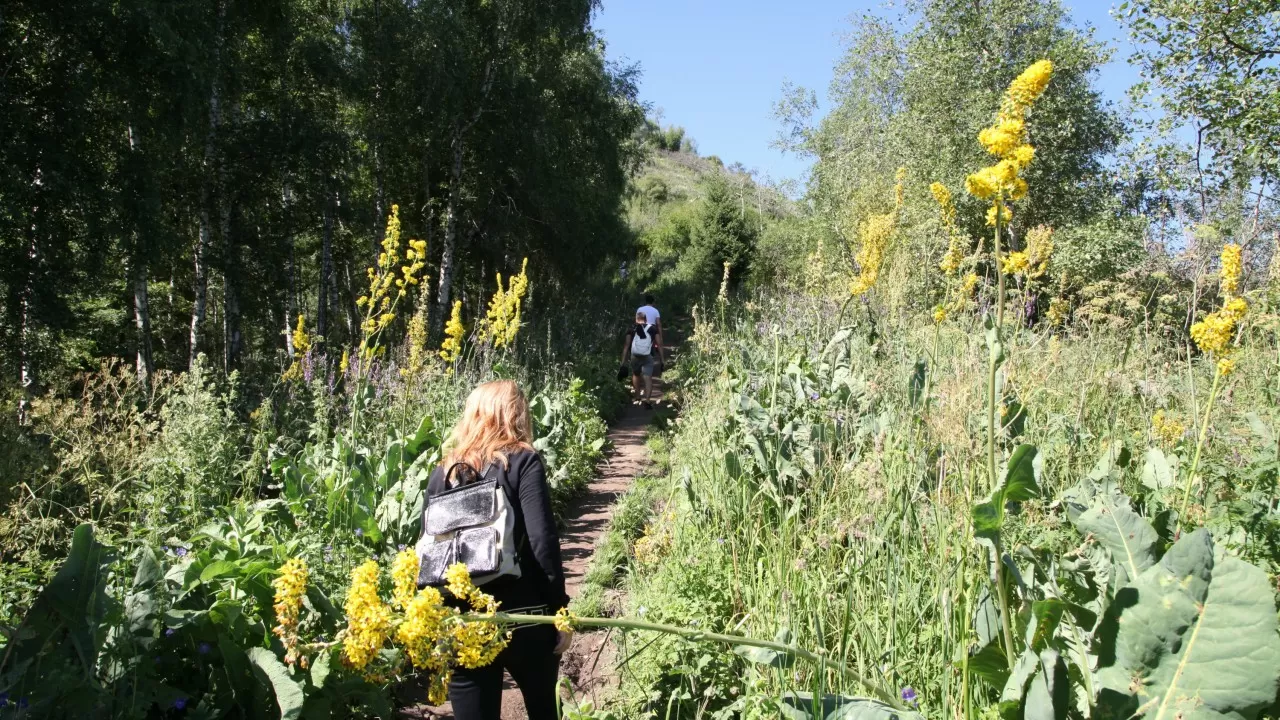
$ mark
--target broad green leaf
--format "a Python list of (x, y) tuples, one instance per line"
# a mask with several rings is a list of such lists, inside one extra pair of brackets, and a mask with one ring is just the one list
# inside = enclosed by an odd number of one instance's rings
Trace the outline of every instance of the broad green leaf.
[(991, 594), (988, 586), (984, 585), (978, 600), (973, 621), (973, 627), (978, 639), (978, 645), (983, 646), (998, 639), (1001, 633), (999, 614), (999, 610), (995, 601)]
[(1039, 497), (1039, 480), (1043, 471), (1044, 459), (1033, 445), (1024, 444), (1016, 447), (1008, 461), (1001, 490), (1004, 502), (1020, 502)]
[(1163, 452), (1158, 448), (1152, 448), (1147, 451), (1143, 469), (1142, 482), (1148, 488), (1154, 490), (1160, 490), (1176, 485), (1176, 474)]
[[(782, 669), (790, 668), (795, 662), (795, 652), (777, 650), (752, 646), (741, 645), (734, 647), (733, 652), (754, 663)], [(774, 641), (781, 644), (790, 644), (792, 637), (790, 631), (784, 628), (778, 632)]]
[(787, 692), (780, 697), (782, 715), (793, 720), (807, 720), (811, 718), (815, 720), (923, 720), (923, 716), (913, 711), (903, 711), (876, 700), (836, 695), (825, 695), (817, 699), (809, 692)]
[(1081, 532), (1093, 534), (1109, 552), (1114, 562), (1124, 568), (1129, 578), (1134, 578), (1155, 564), (1157, 559), (1159, 537), (1154, 528), (1141, 516), (1123, 504), (1115, 503), (1109, 494), (1099, 494), (1095, 499), (1096, 504), (1077, 517), (1074, 523)]
[(280, 710), (280, 720), (297, 720), (301, 715), (305, 699), (303, 685), (293, 678), (288, 669), (271, 650), (256, 647), (248, 650), (247, 655), (257, 674), (269, 683), (274, 691), (277, 704)]
[(910, 404), (914, 407), (919, 405), (921, 401), (926, 383), (927, 369), (926, 360), (920, 359), (915, 364), (909, 383), (909, 398)]
[(1003, 503), (993, 498), (993, 500), (974, 506), (972, 513), (972, 518), (975, 537), (988, 540), (992, 542), (998, 542), (1003, 520)]
[(1202, 528), (1180, 539), (1157, 565), (1152, 566), (1117, 593), (1111, 613), (1110, 631), (1100, 633), (1101, 647), (1098, 678), (1102, 687), (1097, 703), (1102, 718), (1141, 716), (1151, 720), (1252, 719), (1275, 700), (1280, 673), (1280, 640), (1277, 636), (1275, 594), (1263, 570), (1216, 551), (1209, 533)]
[(993, 366), (998, 367), (1003, 364), (1005, 357), (1003, 344), (1000, 329), (996, 324), (991, 314), (987, 313), (984, 317), (985, 335), (986, 344), (989, 351), (989, 361)]
[(1019, 716), (1027, 690), (1033, 677), (1039, 668), (1039, 660), (1036, 654), (1028, 648), (1019, 657), (1002, 690), (998, 705), (1001, 716), (1010, 720), (1016, 720)]
[(1005, 686), (1009, 677), (1009, 667), (999, 639), (995, 639), (970, 656), (967, 661), (967, 667), (970, 674), (984, 680), (993, 688), (1001, 688)]
[(236, 562), (228, 560), (218, 560), (205, 566), (201, 571), (199, 578), (201, 582), (208, 582), (215, 579), (239, 573), (240, 569)]
[(1066, 720), (1071, 703), (1071, 690), (1067, 667), (1059, 653), (1051, 649), (1040, 652), (1038, 669), (1026, 691), (1022, 716), (1023, 720)]
[(1053, 638), (1067, 608), (1065, 603), (1060, 600), (1051, 598), (1044, 600), (1037, 600), (1032, 603), (1031, 614), (1032, 621), (1027, 625), (1025, 643), (1037, 653), (1045, 650), (1049, 641)]
[(318, 689), (323, 688), (326, 681), (330, 673), (332, 654), (332, 650), (324, 650), (317, 655), (313, 661), (310, 670), (310, 681), (312, 686)]

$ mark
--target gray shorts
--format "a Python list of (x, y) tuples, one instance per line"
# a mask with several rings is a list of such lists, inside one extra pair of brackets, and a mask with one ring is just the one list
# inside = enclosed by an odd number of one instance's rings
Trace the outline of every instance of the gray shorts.
[(652, 377), (654, 373), (656, 363), (653, 355), (636, 355), (632, 354), (630, 362), (631, 370), (633, 375), (642, 375), (646, 377)]

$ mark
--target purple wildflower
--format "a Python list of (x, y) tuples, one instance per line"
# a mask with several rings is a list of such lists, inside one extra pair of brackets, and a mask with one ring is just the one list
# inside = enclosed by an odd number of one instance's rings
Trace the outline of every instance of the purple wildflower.
[(358, 537), (363, 537), (363, 531), (360, 527), (355, 530), (355, 535)]
[(399, 544), (398, 547), (398, 552), (402, 552), (406, 549), (406, 545), (404, 544)]
[(188, 550), (182, 546), (178, 546), (173, 549), (174, 554), (178, 557), (184, 557), (188, 554)]
[(176, 698), (172, 704), (172, 708), (179, 710), (184, 710), (188, 702), (188, 699), (184, 697)]
[(901, 696), (903, 701), (913, 705), (917, 704), (918, 700), (917, 694), (913, 687), (908, 686), (901, 689)]
[(212, 648), (210, 644), (206, 642), (201, 642), (197, 648), (199, 654), (204, 655), (209, 654)]
[(809, 399), (812, 401), (816, 401), (820, 399), (820, 395), (816, 390), (809, 395)]
[(164, 633), (166, 637), (172, 637), (177, 631), (173, 628), (166, 628)]

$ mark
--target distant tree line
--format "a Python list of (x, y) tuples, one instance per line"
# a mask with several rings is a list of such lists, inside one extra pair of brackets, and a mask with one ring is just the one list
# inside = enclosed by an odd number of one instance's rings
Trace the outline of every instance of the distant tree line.
[(393, 203), (399, 205), (404, 234), (428, 241), (428, 289), (421, 293), (437, 335), (453, 301), (492, 287), (493, 272), (516, 269), (527, 255), (538, 294), (551, 299), (571, 274), (623, 251), (629, 241), (618, 210), (628, 178), (643, 148), (635, 140), (645, 118), (636, 98), (636, 70), (607, 63), (602, 42), (590, 29), (591, 0), (435, 0), (428, 2), (366, 0), (11, 0), (0, 15), (0, 294), (0, 369), (4, 386), (35, 393), (63, 374), (110, 357), (129, 358), (144, 381), (156, 368), (183, 369), (202, 352), (227, 370), (273, 364), (292, 351), (288, 330), (302, 314), (315, 338), (346, 343), (358, 332), (358, 303)]

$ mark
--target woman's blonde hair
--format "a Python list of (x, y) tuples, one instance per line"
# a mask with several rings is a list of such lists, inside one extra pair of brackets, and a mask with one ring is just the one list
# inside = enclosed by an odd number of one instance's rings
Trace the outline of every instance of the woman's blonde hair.
[(490, 462), (497, 461), (507, 468), (507, 453), (532, 449), (532, 430), (527, 399), (514, 381), (501, 380), (481, 384), (472, 391), (467, 400), (462, 413), (445, 444), (445, 470), (457, 463), (464, 462), (481, 472)]

